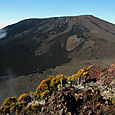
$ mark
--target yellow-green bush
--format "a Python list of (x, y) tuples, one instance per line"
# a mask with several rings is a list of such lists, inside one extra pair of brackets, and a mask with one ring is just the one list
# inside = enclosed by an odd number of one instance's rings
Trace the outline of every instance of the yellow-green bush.
[(111, 97), (110, 100), (113, 105), (115, 105), (115, 96), (113, 97)]
[(1, 111), (4, 113), (10, 113), (10, 106), (4, 105), (6, 106), (2, 106), (1, 109)]
[[(51, 80), (50, 86), (54, 88), (55, 89), (59, 88), (57, 87), (58, 85), (62, 84), (63, 87), (66, 83), (67, 81), (67, 80), (65, 76), (61, 74), (62, 75), (57, 75), (56, 77)], [(61, 83), (61, 82), (62, 82), (63, 83)]]
[(7, 97), (4, 101), (3, 106), (8, 105), (6, 106), (10, 106), (12, 103), (16, 103), (17, 102), (17, 98), (15, 97)]
[(78, 73), (68, 77), (68, 83), (71, 84), (72, 84), (72, 83), (74, 80), (75, 79), (78, 85), (79, 84), (80, 84), (82, 80), (85, 80), (88, 76), (89, 75), (88, 70), (90, 68), (84, 68), (86, 69), (81, 69), (77, 72)]
[(49, 93), (50, 95), (50, 91), (49, 90), (45, 90), (45, 91), (41, 93), (40, 98), (41, 100), (45, 98)]
[(38, 87), (37, 86), (36, 93), (40, 92), (44, 92), (42, 91), (49, 89), (50, 91), (50, 84), (51, 80), (56, 76), (51, 76), (42, 81)]
[(66, 77), (62, 75), (58, 75), (55, 77), (56, 76), (51, 76), (42, 81), (38, 87), (37, 88), (35, 92), (34, 93), (34, 100), (40, 100), (45, 98), (46, 94), (48, 95), (48, 94), (52, 93), (53, 90), (54, 92), (54, 88), (55, 90), (60, 83), (61, 85), (61, 80), (63, 85), (64, 85), (66, 81)]
[(0, 114), (3, 114), (3, 106), (1, 106), (0, 109)]
[(25, 105), (31, 101), (31, 98), (28, 94), (24, 93), (25, 94), (20, 95), (17, 101), (19, 102), (23, 101), (25, 104)]
[(48, 90), (50, 93), (52, 90), (51, 86), (50, 88), (50, 84), (51, 80), (56, 76), (49, 76), (49, 77), (42, 81), (38, 87), (37, 88), (35, 92), (34, 93), (34, 100), (40, 100), (41, 94), (46, 90)]
[(21, 114), (21, 112), (25, 106), (25, 102), (23, 101), (19, 102), (15, 103), (17, 104), (13, 104), (13, 105), (10, 109), (10, 113), (18, 115), (20, 112)]
[(38, 111), (40, 111), (41, 107), (39, 103), (38, 103), (31, 105), (27, 105), (24, 109), (23, 113), (29, 115), (34, 114), (38, 114)]
[(0, 108), (0, 111), (4, 113), (10, 113), (10, 109), (13, 105), (13, 103), (14, 105), (17, 101), (16, 97), (7, 97), (4, 101), (4, 102)]
[(10, 112), (13, 113), (16, 111), (16, 106), (18, 105), (15, 104), (14, 103), (10, 109)]
[(36, 113), (41, 110), (41, 107), (39, 103), (35, 103), (37, 104), (32, 105), (32, 110), (35, 114)]
[(31, 107), (33, 105), (27, 105), (24, 109), (24, 113), (26, 114), (30, 114), (32, 110)]
[(40, 97), (41, 93), (42, 93), (46, 90), (50, 90), (48, 85), (46, 84), (46, 80), (43, 80), (34, 93), (34, 100), (39, 100), (41, 96)]
[(0, 109), (0, 111), (2, 111), (4, 113), (14, 113), (12, 114), (16, 113), (14, 114), (19, 114), (23, 108), (25, 106), (31, 101), (31, 97), (27, 94), (25, 93), (21, 95), (20, 95), (18, 99), (17, 99), (14, 97), (10, 97), (6, 98), (3, 104)]
[(25, 104), (24, 101), (20, 101), (22, 102), (17, 102), (16, 105), (16, 115), (20, 113), (21, 113), (22, 110)]

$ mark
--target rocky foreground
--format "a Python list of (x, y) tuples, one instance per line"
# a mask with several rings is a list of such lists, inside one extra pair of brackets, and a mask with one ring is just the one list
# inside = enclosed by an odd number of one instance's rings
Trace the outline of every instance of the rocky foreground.
[(67, 77), (63, 75), (51, 76), (44, 80), (43, 80), (34, 93), (26, 94), (25, 93), (21, 95), (18, 99), (14, 97), (8, 97), (4, 102), (0, 109), (1, 114), (18, 115), (47, 115), (98, 115), (114, 115), (115, 113), (115, 65), (113, 64), (114, 65), (104, 67), (102, 68), (95, 66), (91, 66), (84, 69), (80, 69), (77, 74)]
[(44, 106), (42, 108), (40, 114), (49, 115), (55, 115), (53, 114), (60, 115), (79, 115), (95, 115), (93, 114), (100, 115), (114, 115), (115, 109), (115, 105), (111, 105), (111, 101), (110, 103), (109, 99), (104, 99), (102, 95), (101, 95), (99, 90), (97, 89), (89, 89), (89, 88), (85, 90), (80, 90), (74, 87), (69, 86), (65, 86), (67, 87), (59, 88), (57, 92), (53, 93), (50, 97), (46, 98), (46, 102)]

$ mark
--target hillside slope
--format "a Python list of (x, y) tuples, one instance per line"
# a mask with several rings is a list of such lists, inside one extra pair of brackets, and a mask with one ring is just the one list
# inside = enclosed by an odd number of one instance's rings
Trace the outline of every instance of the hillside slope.
[[(12, 25), (6, 27), (3, 29), (7, 32), (7, 36), (3, 39), (0, 40), (0, 75), (4, 75), (9, 74), (7, 70), (7, 69), (11, 68), (10, 69), (13, 73), (17, 75), (21, 75), (39, 72), (40, 73), (48, 69), (54, 69), (58, 73), (60, 69), (62, 73), (68, 73), (65, 71), (69, 71), (73, 74), (76, 70), (71, 65), (75, 66), (73, 65), (79, 66), (80, 61), (82, 62), (81, 66), (82, 65), (86, 66), (95, 63), (99, 62), (99, 64), (107, 64), (114, 63), (115, 55), (114, 50), (115, 52), (115, 25), (114, 25), (103, 20), (102, 20), (90, 15), (82, 15), (84, 16), (66, 17), (61, 17), (42, 19), (30, 19), (24, 20)], [(103, 63), (104, 59), (106, 61)]]

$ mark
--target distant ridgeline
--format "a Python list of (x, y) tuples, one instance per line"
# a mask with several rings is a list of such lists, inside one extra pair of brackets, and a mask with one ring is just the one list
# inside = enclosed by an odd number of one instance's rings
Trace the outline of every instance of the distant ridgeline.
[[(17, 115), (40, 114), (44, 113), (45, 114), (46, 108), (47, 106), (47, 110), (49, 107), (49, 113), (46, 113), (47, 114), (51, 114), (55, 113), (56, 114), (60, 113), (60, 106), (59, 108), (57, 104), (59, 100), (61, 100), (62, 105), (60, 105), (61, 107), (61, 112), (65, 114), (69, 112), (74, 113), (76, 113), (76, 111), (80, 113), (81, 109), (80, 111), (79, 105), (86, 107), (83, 105), (89, 100), (93, 102), (93, 103), (97, 103), (100, 104), (100, 110), (102, 106), (107, 107), (115, 107), (115, 87), (114, 89), (115, 81), (115, 65), (113, 65), (103, 68), (102, 68), (95, 66), (91, 66), (87, 68), (81, 69), (78, 72), (78, 73), (68, 77), (64, 76), (65, 75), (50, 76), (41, 82), (34, 93), (25, 94), (27, 93), (25, 93), (19, 96), (18, 98), (14, 97), (10, 97), (6, 98), (3, 104), (0, 108), (0, 113), (3, 114), (8, 114), (12, 115), (16, 114)], [(70, 103), (71, 98), (73, 101), (75, 98), (74, 105), (76, 101), (76, 108), (74, 112), (70, 106), (73, 106), (71, 101)], [(96, 113), (97, 112), (92, 110), (92, 113), (98, 114)], [(98, 93), (97, 97), (94, 98), (93, 96), (97, 95)], [(88, 93), (83, 93), (88, 90)], [(60, 99), (56, 99), (56, 97), (59, 97)], [(52, 102), (48, 100), (52, 99)], [(103, 112), (106, 112), (103, 110), (102, 108)], [(96, 100), (94, 101), (95, 98), (96, 98)], [(63, 91), (62, 93), (60, 92)]]

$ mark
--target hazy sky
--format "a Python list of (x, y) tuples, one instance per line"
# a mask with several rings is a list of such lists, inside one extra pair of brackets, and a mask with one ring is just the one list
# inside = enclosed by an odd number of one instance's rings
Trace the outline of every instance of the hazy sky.
[(90, 14), (100, 18), (106, 20), (115, 24), (115, 0), (0, 0), (0, 28), (1, 28), (9, 24), (11, 24), (19, 21), (24, 19), (31, 18), (44, 18), (48, 17), (65, 16), (75, 16), (87, 14)]

